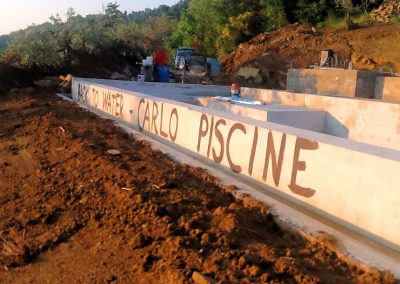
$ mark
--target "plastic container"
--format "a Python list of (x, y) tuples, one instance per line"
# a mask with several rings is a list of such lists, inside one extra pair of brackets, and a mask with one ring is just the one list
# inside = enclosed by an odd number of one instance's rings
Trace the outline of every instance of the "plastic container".
[(148, 64), (149, 65), (153, 65), (153, 60), (154, 62), (153, 57), (154, 56), (148, 56), (147, 55), (146, 60)]
[(161, 82), (169, 82), (169, 69), (168, 65), (158, 65), (157, 67), (158, 77), (158, 81)]
[(234, 83), (234, 84), (231, 85), (231, 96), (234, 97), (239, 97), (240, 95), (240, 89), (238, 85)]

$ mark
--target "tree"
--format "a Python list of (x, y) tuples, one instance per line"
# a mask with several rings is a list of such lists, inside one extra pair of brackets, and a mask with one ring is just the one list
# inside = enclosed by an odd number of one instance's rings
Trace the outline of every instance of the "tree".
[(368, 15), (368, 10), (371, 4), (375, 3), (377, 1), (373, 0), (360, 0), (361, 4), (362, 7), (366, 15), (367, 13)]
[(180, 21), (178, 22), (176, 30), (172, 32), (171, 36), (168, 39), (168, 45), (170, 49), (176, 49), (181, 46), (185, 46), (188, 47), (192, 45), (192, 39), (191, 35), (193, 34), (193, 27), (191, 23), (191, 19), (187, 11), (183, 11), (180, 17)]
[(29, 68), (34, 67), (39, 67), (47, 70), (61, 66), (64, 62), (64, 53), (60, 51), (57, 39), (55, 36), (54, 26), (49, 23), (45, 23), (38, 26), (33, 25), (22, 31), (16, 34), (13, 40), (9, 44), (11, 50), (19, 55), (21, 65)]
[(224, 27), (221, 34), (218, 44), (218, 54), (220, 57), (228, 54), (234, 50), (240, 43), (245, 42), (249, 40), (261, 31), (262, 21), (259, 15), (254, 12), (246, 12), (235, 17), (230, 17), (228, 23)]
[(165, 14), (161, 14), (160, 16), (156, 17), (151, 17), (145, 22), (141, 28), (142, 32), (141, 47), (149, 52), (153, 52), (162, 46), (166, 47), (167, 43), (167, 39), (177, 27), (177, 21), (173, 19)]
[(334, 0), (334, 2), (336, 6), (338, 9), (342, 9), (345, 12), (346, 18), (349, 18), (350, 14), (354, 8), (353, 5), (352, 0)]
[(210, 55), (216, 55), (216, 49), (217, 51), (216, 43), (219, 33), (223, 25), (223, 22), (217, 8), (219, 0), (192, 0), (189, 2), (188, 13), (189, 17), (193, 21), (188, 23), (190, 27), (191, 32), (190, 36), (192, 41), (192, 44), (199, 52)]
[(285, 26), (289, 23), (286, 16), (284, 4), (282, 0), (267, 0), (263, 2), (265, 7), (264, 11), (266, 19), (266, 30), (269, 31), (275, 30)]
[(122, 21), (124, 22), (127, 20), (124, 18), (124, 14), (117, 8), (119, 8), (119, 4), (116, 2), (113, 3), (111, 2), (107, 4), (105, 10), (105, 24), (107, 27), (111, 27), (117, 23)]
[(327, 15), (328, 11), (328, 6), (325, 0), (313, 1), (315, 0), (299, 0), (297, 4), (297, 8), (294, 12), (298, 20), (303, 23), (309, 23), (314, 25), (315, 24), (323, 21)]
[(71, 7), (67, 9), (66, 15), (67, 21), (70, 21), (76, 14), (75, 10)]

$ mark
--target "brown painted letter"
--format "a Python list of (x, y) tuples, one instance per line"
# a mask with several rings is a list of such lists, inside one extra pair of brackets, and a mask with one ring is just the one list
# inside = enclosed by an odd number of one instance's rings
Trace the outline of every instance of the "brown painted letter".
[[(246, 134), (246, 129), (243, 125), (239, 123), (235, 123), (231, 128), (228, 135), (227, 142), (227, 158), (231, 169), (236, 173), (240, 173), (242, 170), (241, 166), (239, 165), (234, 164), (231, 158), (230, 151), (230, 141), (234, 132), (237, 130), (239, 130)], [(237, 151), (240, 151), (242, 149), (237, 149)]]
[(269, 160), (272, 159), (272, 170), (274, 182), (276, 186), (279, 186), (280, 179), (282, 168), (282, 164), (284, 156), (285, 149), (286, 143), (286, 135), (284, 132), (282, 135), (278, 160), (277, 162), (275, 147), (274, 144), (273, 136), (271, 131), (269, 131), (268, 134), (268, 138), (267, 147), (264, 166), (263, 175), (263, 181), (266, 181), (268, 172)]
[(152, 132), (154, 128), (154, 130), (156, 135), (158, 135), (158, 132), (156, 124), (156, 120), (158, 116), (158, 106), (156, 102), (154, 101), (153, 100), (152, 115), (152, 121), (151, 126), (151, 130)]
[(303, 138), (298, 137), (296, 140), (295, 150), (294, 153), (292, 173), (291, 178), (291, 182), (289, 186), (290, 190), (295, 193), (308, 198), (313, 196), (315, 194), (315, 190), (310, 188), (305, 188), (300, 186), (296, 184), (297, 174), (298, 171), (305, 171), (306, 167), (306, 163), (303, 161), (299, 161), (300, 150), (315, 150), (319, 148), (319, 144), (315, 141), (311, 141)]
[[(198, 139), (197, 150), (199, 153), (200, 149), (201, 143), (201, 138), (206, 136), (208, 131), (209, 125), (208, 118), (206, 114), (202, 114), (200, 122), (199, 132)], [(206, 124), (206, 129), (203, 130), (203, 125), (204, 121)]]
[(168, 138), (168, 134), (167, 133), (163, 131), (163, 118), (164, 120), (163, 115), (163, 102), (161, 105), (161, 111), (160, 126), (160, 133), (162, 137), (167, 138)]
[(224, 140), (222, 134), (218, 128), (220, 124), (226, 126), (226, 121), (222, 119), (221, 119), (217, 121), (215, 127), (215, 135), (220, 145), (220, 153), (221, 154), (217, 155), (216, 154), (214, 146), (212, 152), (214, 161), (218, 163), (221, 163), (222, 160), (224, 155)]
[(143, 98), (142, 98), (139, 103), (138, 107), (137, 118), (138, 126), (141, 132), (143, 131), (144, 127), (145, 119), (143, 122), (143, 126), (140, 125), (140, 109), (141, 105), (145, 103), (145, 99)]
[[(171, 142), (175, 142), (175, 141), (177, 137), (179, 121), (178, 117), (178, 113), (176, 108), (174, 108), (171, 113), (170, 118), (169, 125), (169, 129), (170, 139), (173, 141)], [(172, 117), (175, 116), (176, 123), (175, 128), (175, 132), (173, 135), (171, 129), (171, 125)]]
[(214, 116), (212, 116), (210, 127), (210, 131), (209, 131), (210, 133), (208, 146), (207, 153), (207, 158), (209, 158), (211, 147), (213, 134), (214, 128)]
[(252, 176), (254, 162), (255, 156), (258, 140), (258, 128), (256, 125), (255, 127), (253, 141), (250, 157), (249, 165), (248, 170), (249, 175)]

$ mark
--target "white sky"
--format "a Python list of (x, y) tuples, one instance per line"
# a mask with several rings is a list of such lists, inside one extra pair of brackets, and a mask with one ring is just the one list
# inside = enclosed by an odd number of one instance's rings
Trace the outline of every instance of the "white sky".
[(176, 4), (179, 0), (95, 0), (63, 0), (59, 1), (55, 0), (0, 0), (0, 35), (9, 33), (16, 30), (23, 29), (32, 24), (40, 24), (47, 21), (51, 15), (55, 15), (58, 13), (63, 19), (69, 7), (73, 7), (77, 14), (85, 15), (98, 13), (102, 11), (102, 3), (105, 5), (110, 2), (116, 2), (120, 5), (119, 9), (122, 11), (129, 11), (127, 12), (142, 10), (146, 8), (153, 8), (163, 4), (171, 6), (170, 5)]

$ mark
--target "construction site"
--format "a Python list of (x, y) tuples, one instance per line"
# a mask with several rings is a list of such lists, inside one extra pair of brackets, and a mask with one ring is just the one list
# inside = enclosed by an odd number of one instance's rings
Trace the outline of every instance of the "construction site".
[(395, 283), (400, 277), (400, 179), (398, 175), (400, 168), (400, 77), (396, 74), (323, 67), (312, 69), (289, 69), (285, 90), (241, 88), (232, 97), (229, 86), (123, 81), (73, 77), (71, 95), (52, 93), (46, 90), (33, 94), (30, 88), (1, 97), (0, 111), (3, 122), (0, 129), (2, 175), (1, 210), (2, 222), (0, 263), (5, 267), (0, 274), (5, 283), (89, 281), (152, 283), (293, 283)]
[(193, 283), (198, 284), (227, 283), (400, 283), (400, 72), (400, 58), (397, 43), (400, 39), (400, 5), (397, 0), (367, 1), (282, 1), (280, 8), (287, 20), (276, 26), (261, 26), (280, 22), (277, 14), (270, 11), (272, 1), (209, 1), (182, 0), (169, 7), (165, 5), (142, 11), (120, 11), (118, 2), (108, 3), (101, 13), (82, 16), (70, 8), (66, 19), (51, 16), (51, 21), (0, 37), (0, 283)]

